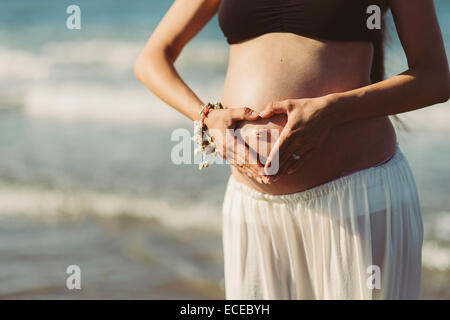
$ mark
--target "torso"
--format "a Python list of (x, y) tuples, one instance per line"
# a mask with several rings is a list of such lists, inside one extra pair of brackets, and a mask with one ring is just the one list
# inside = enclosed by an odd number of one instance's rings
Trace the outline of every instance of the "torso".
[[(228, 71), (223, 92), (222, 101), (225, 106), (232, 107), (248, 106), (257, 111), (261, 111), (269, 102), (297, 98), (312, 98), (335, 92), (343, 92), (370, 84), (370, 71), (373, 51), (371, 42), (337, 42), (316, 40), (290, 33), (268, 33), (238, 44), (231, 45)], [(350, 173), (373, 166), (392, 156), (396, 148), (396, 132), (387, 116), (373, 119), (349, 123), (333, 128), (325, 142), (319, 146), (314, 156), (308, 159), (298, 171), (291, 175), (285, 175), (272, 184), (266, 185), (262, 184), (232, 168), (233, 175), (239, 181), (261, 192), (272, 194), (285, 194), (303, 191)], [(268, 120), (260, 120), (240, 123), (243, 133), (262, 128), (270, 129), (275, 128), (282, 129), (286, 120), (286, 115), (277, 115)], [(272, 145), (268, 142), (267, 149)]]

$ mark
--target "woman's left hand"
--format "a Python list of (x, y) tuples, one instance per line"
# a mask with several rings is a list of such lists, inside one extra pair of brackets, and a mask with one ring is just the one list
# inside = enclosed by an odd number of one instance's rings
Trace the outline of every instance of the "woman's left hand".
[(275, 114), (287, 114), (287, 121), (277, 140), (274, 144), (266, 161), (264, 169), (266, 174), (271, 176), (270, 181), (275, 181), (282, 175), (287, 174), (291, 174), (298, 170), (308, 157), (312, 155), (316, 149), (327, 137), (331, 128), (331, 122), (325, 110), (329, 103), (330, 99), (326, 96), (318, 98), (292, 99), (270, 103), (260, 114), (260, 118), (268, 118)]

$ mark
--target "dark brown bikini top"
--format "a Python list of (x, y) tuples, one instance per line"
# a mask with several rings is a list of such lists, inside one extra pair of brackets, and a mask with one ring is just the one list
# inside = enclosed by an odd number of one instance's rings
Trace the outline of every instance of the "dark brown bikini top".
[(367, 21), (373, 12), (368, 13), (368, 6), (377, 5), (382, 11), (384, 0), (221, 0), (219, 11), (219, 23), (222, 30), (227, 39), (228, 43), (232, 44), (241, 42), (264, 34), (276, 32), (286, 32), (312, 38), (334, 41), (365, 41), (372, 42), (379, 38), (380, 29), (370, 30), (367, 26)]

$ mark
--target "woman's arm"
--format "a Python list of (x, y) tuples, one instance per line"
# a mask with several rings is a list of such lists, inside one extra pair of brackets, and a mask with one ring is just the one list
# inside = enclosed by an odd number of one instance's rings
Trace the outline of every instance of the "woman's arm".
[(176, 0), (147, 42), (144, 48), (139, 56), (135, 65), (135, 74), (137, 79), (141, 82), (166, 103), (181, 112), (192, 120), (198, 120), (199, 116), (199, 112), (204, 103), (185, 83), (176, 70), (174, 64), (182, 50), (185, 46), (212, 18), (216, 14), (220, 0)]
[(308, 157), (314, 150), (327, 136), (331, 128), (347, 122), (396, 114), (423, 108), (435, 104), (448, 101), (450, 93), (450, 82), (449, 69), (444, 46), (438, 22), (432, 0), (390, 0), (391, 8), (400, 39), (407, 57), (409, 68), (406, 72), (383, 81), (354, 90), (310, 99), (293, 99), (270, 103), (259, 116), (267, 118), (276, 113), (284, 113), (288, 114), (288, 120), (278, 140), (272, 149), (265, 167), (266, 173), (271, 171), (272, 160), (279, 157), (279, 170), (276, 174), (292, 173), (298, 169), (303, 161), (291, 161), (294, 153)]
[[(199, 120), (199, 113), (204, 103), (186, 84), (175, 69), (174, 63), (187, 43), (208, 23), (217, 12), (221, 0), (176, 0), (172, 6), (148, 40), (135, 65), (135, 77), (165, 102), (193, 120)], [(248, 147), (234, 136), (227, 133), (234, 129), (240, 120), (255, 120), (259, 116), (248, 108), (234, 108), (232, 109), (216, 110), (209, 115), (205, 122), (218, 150), (224, 158), (244, 173), (255, 178), (259, 177), (263, 182), (262, 166), (251, 152)]]
[(447, 101), (450, 94), (450, 82), (449, 69), (444, 45), (432, 0), (391, 0), (391, 8), (400, 39), (407, 57), (409, 68), (406, 72), (375, 84), (347, 92), (330, 95), (331, 103), (325, 110), (331, 116), (333, 125), (366, 118), (390, 115), (411, 111)]

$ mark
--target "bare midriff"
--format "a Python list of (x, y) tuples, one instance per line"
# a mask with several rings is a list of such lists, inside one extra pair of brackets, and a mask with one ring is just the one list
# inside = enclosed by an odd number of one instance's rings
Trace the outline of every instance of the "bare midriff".
[[(288, 33), (271, 33), (230, 46), (229, 64), (222, 97), (223, 104), (228, 107), (238, 107), (247, 106), (257, 111), (262, 111), (269, 102), (288, 99), (311, 98), (323, 96), (332, 93), (344, 92), (370, 84), (370, 74), (373, 51), (372, 43), (366, 42), (333, 42), (311, 39)], [(396, 149), (396, 134), (391, 122), (387, 116), (350, 122), (331, 128), (326, 140), (317, 149), (313, 156), (297, 161), (303, 161), (299, 170), (290, 175), (281, 175), (279, 179), (271, 184), (262, 184), (232, 167), (232, 172), (236, 180), (263, 193), (274, 194), (287, 194), (303, 191), (354, 172), (377, 165), (392, 156)], [(244, 136), (250, 136), (260, 129), (282, 129), (287, 119), (286, 115), (276, 115), (271, 118), (240, 122), (238, 126)], [(266, 149), (270, 151), (271, 141), (258, 141), (260, 149), (262, 143), (267, 143)]]

